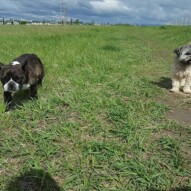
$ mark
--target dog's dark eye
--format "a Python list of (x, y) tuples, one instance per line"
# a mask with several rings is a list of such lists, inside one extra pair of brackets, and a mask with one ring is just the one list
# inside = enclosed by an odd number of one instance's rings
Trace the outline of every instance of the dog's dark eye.
[(16, 77), (14, 77), (13, 80), (18, 83), (21, 83), (22, 82), (22, 78)]
[(189, 53), (188, 51), (187, 53), (184, 54), (186, 55), (191, 55), (190, 51)]
[(11, 79), (10, 78), (6, 76), (7, 77), (2, 78), (2, 81), (6, 83), (7, 82)]
[(22, 81), (21, 77), (20, 79), (19, 77), (17, 80), (18, 83), (21, 83)]

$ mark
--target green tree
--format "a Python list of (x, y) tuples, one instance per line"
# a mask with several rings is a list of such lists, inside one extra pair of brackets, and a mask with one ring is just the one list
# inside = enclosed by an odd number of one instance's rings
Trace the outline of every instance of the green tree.
[(73, 23), (73, 21), (71, 17), (70, 24), (71, 26)]
[(20, 23), (18, 24), (25, 25), (28, 23), (26, 21), (20, 21)]
[(79, 19), (76, 19), (74, 22), (74, 24), (79, 25), (80, 23)]

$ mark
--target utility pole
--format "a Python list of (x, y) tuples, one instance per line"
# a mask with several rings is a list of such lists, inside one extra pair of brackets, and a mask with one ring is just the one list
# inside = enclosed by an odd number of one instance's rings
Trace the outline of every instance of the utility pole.
[(184, 16), (183, 22), (183, 26), (184, 24), (185, 26), (186, 16)]
[(179, 26), (181, 26), (181, 18), (179, 18)]
[(61, 24), (67, 24), (67, 10), (66, 1), (61, 1), (60, 4), (60, 12), (61, 20)]
[(190, 24), (190, 16), (188, 16), (188, 27)]
[(178, 26), (178, 19), (176, 19), (176, 24), (174, 25)]

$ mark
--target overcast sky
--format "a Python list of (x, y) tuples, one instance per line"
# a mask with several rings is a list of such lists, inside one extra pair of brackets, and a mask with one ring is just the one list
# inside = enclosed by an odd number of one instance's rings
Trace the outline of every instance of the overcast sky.
[[(65, 0), (67, 7), (67, 16), (68, 20), (73, 19), (73, 20), (78, 19), (83, 22), (91, 22), (93, 21), (97, 23), (119, 23), (142, 24), (165, 24), (176, 20), (181, 18), (183, 20), (185, 16), (185, 22), (188, 21), (188, 17), (191, 16), (191, 0)], [(60, 0), (0, 0), (0, 17), (19, 19), (42, 20), (60, 20)]]

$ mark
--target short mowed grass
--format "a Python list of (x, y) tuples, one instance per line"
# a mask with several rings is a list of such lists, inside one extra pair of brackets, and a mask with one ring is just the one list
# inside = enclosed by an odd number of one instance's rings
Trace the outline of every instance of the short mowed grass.
[(191, 40), (191, 27), (140, 27), (118, 26), (0, 26), (0, 61), (7, 64), (14, 58), (24, 53), (36, 53), (41, 59), (44, 64), (46, 73), (42, 87), (38, 92), (39, 99), (32, 101), (25, 98), (27, 94), (23, 93), (16, 95), (16, 108), (9, 112), (4, 112), (2, 89), (0, 93), (1, 99), (0, 110), (0, 190), (17, 191), (27, 190), (52, 191), (56, 190), (87, 191), (91, 190), (136, 191), (191, 190), (191, 128), (187, 126), (168, 119), (165, 115), (174, 107), (171, 100), (175, 98), (177, 104), (181, 105), (182, 101), (189, 106), (190, 99), (181, 95), (174, 98), (166, 86), (170, 79), (170, 68), (173, 61), (172, 51), (178, 46)]

